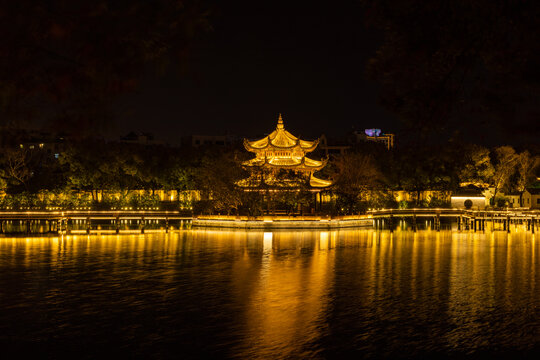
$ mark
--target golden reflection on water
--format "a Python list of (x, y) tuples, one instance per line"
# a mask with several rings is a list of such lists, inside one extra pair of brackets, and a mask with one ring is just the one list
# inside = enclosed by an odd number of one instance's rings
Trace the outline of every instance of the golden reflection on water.
[[(345, 344), (347, 339), (334, 339), (339, 335), (354, 336), (355, 342), (350, 344), (352, 350), (379, 351), (375, 344), (383, 333), (396, 343), (383, 345), (399, 354), (400, 341), (406, 341), (408, 327), (431, 329), (425, 340), (433, 342), (426, 348), (451, 349), (477, 349), (497, 342), (498, 346), (525, 346), (530, 339), (513, 338), (511, 334), (497, 334), (496, 323), (538, 303), (537, 282), (538, 243), (531, 232), (504, 232), (398, 231), (394, 232), (359, 229), (332, 231), (247, 231), (187, 230), (169, 233), (138, 235), (90, 235), (35, 238), (0, 238), (0, 265), (5, 269), (22, 267), (29, 268), (46, 265), (49, 272), (66, 271), (92, 263), (99, 269), (102, 263), (107, 263), (108, 276), (124, 275), (126, 263), (130, 268), (132, 279), (147, 279), (153, 270), (147, 266), (150, 260), (156, 263), (161, 275), (154, 279), (171, 298), (179, 289), (178, 277), (192, 277), (192, 281), (201, 281), (203, 275), (217, 281), (211, 286), (223, 286), (207, 292), (224, 298), (234, 311), (234, 322), (228, 325), (234, 339), (229, 341), (230, 355), (241, 358), (281, 358), (318, 356), (328, 350), (322, 343)], [(187, 264), (195, 271), (179, 274), (180, 268)], [(218, 306), (214, 311), (224, 310)]]
[[(300, 356), (302, 349), (309, 349), (309, 344), (320, 338), (325, 328), (324, 320), (329, 301), (328, 297), (332, 282), (334, 254), (331, 250), (331, 241), (328, 232), (295, 234), (278, 232), (276, 233), (264, 233), (264, 244), (272, 240), (272, 252), (264, 252), (262, 264), (245, 309), (244, 320), (243, 341), (234, 352), (241, 358), (250, 358), (254, 356), (265, 358), (273, 358), (278, 354), (282, 357)], [(307, 258), (295, 256), (304, 251), (312, 252), (312, 256)]]

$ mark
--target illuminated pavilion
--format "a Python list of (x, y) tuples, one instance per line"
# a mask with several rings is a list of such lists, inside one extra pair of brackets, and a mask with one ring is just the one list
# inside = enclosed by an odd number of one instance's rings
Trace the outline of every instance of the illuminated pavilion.
[(249, 151), (255, 153), (255, 158), (244, 162), (245, 167), (251, 170), (250, 178), (242, 180), (237, 184), (245, 188), (259, 188), (263, 187), (276, 189), (295, 188), (305, 185), (313, 191), (321, 190), (332, 185), (332, 181), (320, 179), (314, 176), (314, 172), (321, 170), (327, 164), (327, 158), (320, 161), (306, 157), (306, 153), (314, 151), (319, 144), (319, 140), (309, 141), (299, 139), (285, 129), (281, 114), (280, 113), (276, 129), (267, 136), (261, 139), (252, 141), (244, 139), (244, 147)]

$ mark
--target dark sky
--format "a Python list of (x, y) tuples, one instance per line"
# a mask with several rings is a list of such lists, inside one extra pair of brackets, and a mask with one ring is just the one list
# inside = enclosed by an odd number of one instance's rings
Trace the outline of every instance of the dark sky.
[(329, 3), (314, 2), (303, 8), (294, 2), (258, 1), (228, 1), (215, 5), (211, 22), (214, 30), (199, 37), (181, 76), (170, 72), (160, 76), (150, 72), (136, 93), (125, 96), (118, 102), (119, 120), (115, 131), (116, 136), (132, 130), (153, 132), (157, 139), (175, 143), (182, 135), (197, 134), (228, 134), (253, 137), (273, 130), (279, 112), (283, 114), (286, 128), (295, 134), (313, 138), (323, 133), (330, 135), (343, 135), (352, 128), (379, 127), (387, 131), (395, 131), (397, 124), (396, 119), (377, 103), (377, 85), (365, 78), (365, 62), (372, 55), (381, 39), (379, 34), (365, 28), (361, 10), (355, 1), (341, 2), (339, 7)]

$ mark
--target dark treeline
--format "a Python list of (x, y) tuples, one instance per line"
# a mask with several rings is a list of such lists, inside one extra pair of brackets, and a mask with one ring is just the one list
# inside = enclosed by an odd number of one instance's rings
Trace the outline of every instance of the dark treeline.
[[(479, 145), (448, 142), (443, 143), (418, 143), (399, 147), (389, 151), (366, 144), (365, 146), (335, 159), (333, 172), (334, 186), (332, 190), (341, 206), (348, 213), (363, 211), (368, 208), (446, 207), (450, 205), (450, 195), (462, 186), (471, 185), (481, 189), (494, 188), (494, 198), (500, 193), (524, 192), (526, 187), (536, 185), (540, 158), (536, 152), (524, 149), (519, 152), (510, 146), (501, 146), (490, 149)], [(398, 191), (407, 194), (407, 200), (399, 200)]]
[[(1, 208), (43, 208), (50, 207), (73, 208), (83, 207), (104, 208), (140, 207), (191, 208), (197, 213), (262, 214), (270, 208), (280, 208), (290, 212), (314, 207), (315, 195), (306, 183), (293, 191), (270, 192), (263, 187), (249, 192), (235, 184), (249, 177), (249, 171), (240, 164), (252, 156), (239, 146), (223, 147), (173, 147), (107, 142), (100, 140), (87, 140), (64, 145), (62, 151), (56, 155), (38, 146), (34, 148), (8, 146), (3, 149), (0, 156)], [(465, 183), (493, 189), (494, 198), (513, 192), (523, 192), (527, 187), (535, 186), (540, 162), (538, 154), (534, 149), (515, 149), (507, 145), (490, 149), (477, 145), (453, 143), (400, 146), (390, 151), (372, 142), (358, 145), (343, 155), (330, 157), (329, 164), (316, 176), (334, 181), (333, 186), (321, 192), (327, 199), (317, 211), (346, 214), (362, 212), (370, 208), (425, 207), (449, 206), (449, 195)], [(407, 200), (399, 199), (399, 192), (408, 194)], [(313, 157), (323, 155), (315, 153)], [(296, 176), (292, 173), (283, 175)]]

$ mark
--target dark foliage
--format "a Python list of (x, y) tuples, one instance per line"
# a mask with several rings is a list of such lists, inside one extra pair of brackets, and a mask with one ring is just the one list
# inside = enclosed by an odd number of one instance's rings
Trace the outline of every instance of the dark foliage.
[(73, 134), (95, 134), (110, 122), (110, 100), (117, 95), (135, 89), (140, 79), (148, 69), (158, 70), (168, 66), (178, 66), (185, 62), (188, 49), (195, 36), (208, 27), (207, 12), (198, 0), (184, 0), (76, 1), (56, 0), (44, 2), (21, 0), (17, 1), (1, 1), (0, 9), (0, 94), (2, 126), (20, 126), (29, 122), (46, 122), (55, 129), (62, 129)]
[(410, 129), (423, 134), (425, 139), (438, 139), (427, 135), (468, 137), (472, 141), (485, 140), (484, 135), (493, 140), (495, 134), (506, 137), (514, 135), (527, 139), (533, 139), (538, 136), (540, 116), (536, 106), (540, 99), (540, 74), (538, 69), (540, 36), (538, 22), (540, 7), (537, 1), (498, 1), (484, 0), (476, 1), (460, 0), (452, 1), (436, 0), (432, 1), (412, 0), (364, 0), (366, 24), (382, 31), (385, 39), (369, 63), (368, 73), (382, 85), (381, 99), (383, 104), (401, 117)]

